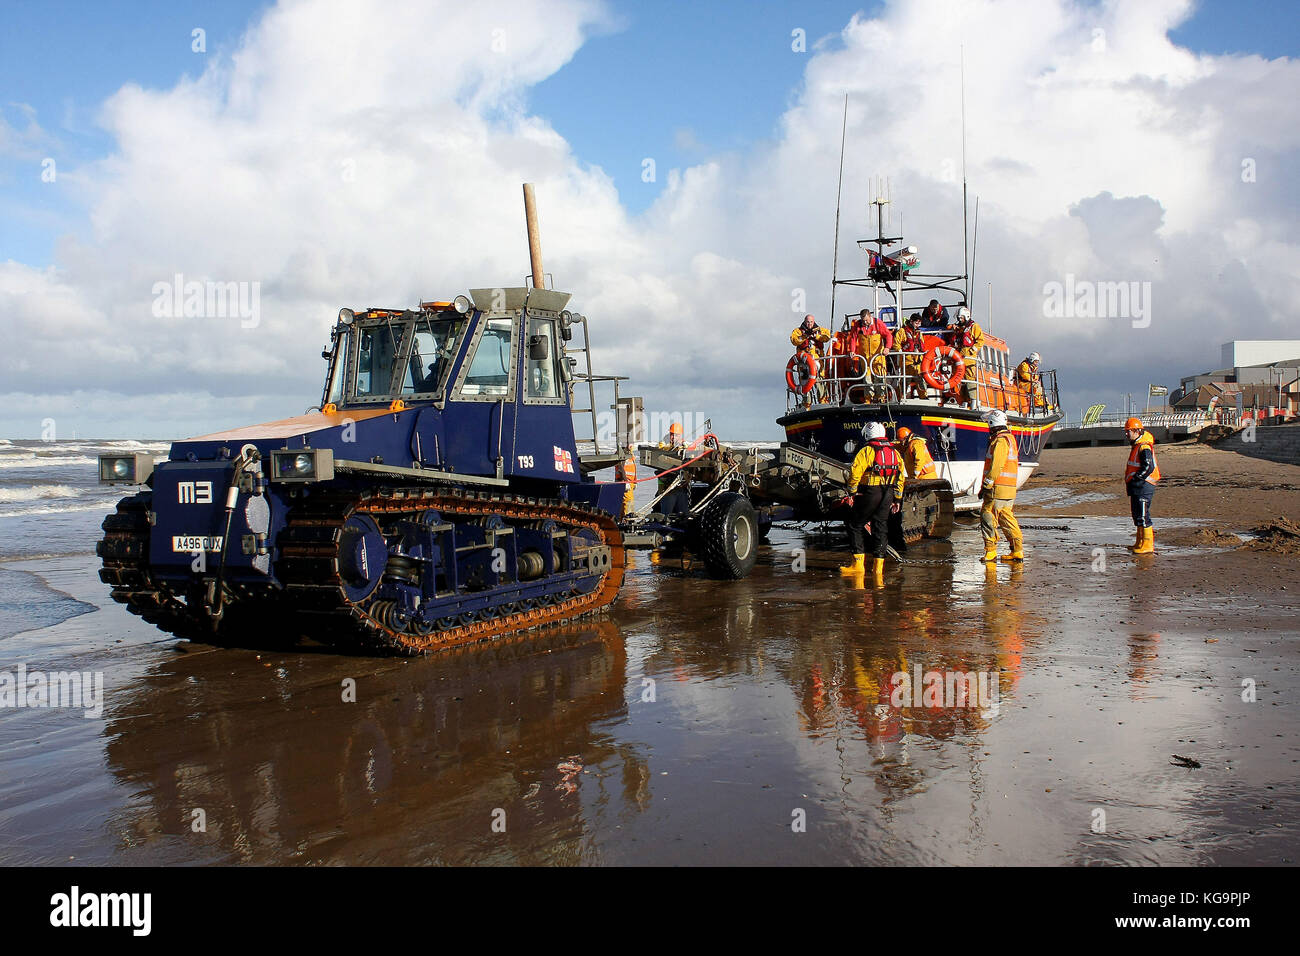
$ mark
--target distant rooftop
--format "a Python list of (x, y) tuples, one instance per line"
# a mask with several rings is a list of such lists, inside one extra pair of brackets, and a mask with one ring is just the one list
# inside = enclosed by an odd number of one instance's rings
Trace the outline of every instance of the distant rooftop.
[(1282, 360), (1278, 356), (1300, 355), (1300, 338), (1289, 340), (1233, 340), (1221, 346), (1221, 365), (1227, 368), (1247, 367), (1267, 365), (1285, 364), (1288, 360)]

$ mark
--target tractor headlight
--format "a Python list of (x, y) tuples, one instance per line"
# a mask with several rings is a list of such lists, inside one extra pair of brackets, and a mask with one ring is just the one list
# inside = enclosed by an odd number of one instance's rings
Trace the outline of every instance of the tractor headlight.
[(334, 476), (334, 462), (332, 449), (309, 449), (292, 451), (288, 449), (271, 451), (271, 480), (283, 482), (305, 482), (331, 480)]
[(112, 454), (99, 456), (99, 481), (106, 483), (118, 483), (141, 484), (145, 482), (153, 471), (153, 456), (145, 453), (135, 453), (130, 455)]
[(348, 308), (341, 308), (338, 317), (339, 323), (346, 325), (352, 324), (355, 318), (355, 315), (354, 311)]
[(471, 310), (472, 306), (471, 300), (466, 296), (462, 294), (455, 297), (452, 303), (453, 307), (458, 314), (466, 314)]

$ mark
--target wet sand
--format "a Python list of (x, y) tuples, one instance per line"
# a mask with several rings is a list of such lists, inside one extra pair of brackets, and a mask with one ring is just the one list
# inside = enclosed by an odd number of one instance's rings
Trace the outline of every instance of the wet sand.
[[(1300, 469), (1231, 456), (1236, 470), (1277, 468), (1276, 489), (1254, 492), (1225, 483), (1206, 493), (1194, 471), (1223, 479), (1212, 450), (1161, 450), (1168, 483), (1156, 498), (1158, 556), (1136, 558), (1122, 548), (1133, 538), (1121, 487), (1088, 482), (1122, 468), (1123, 448), (1050, 451), (1027, 493), (1047, 489), (1052, 500), (1020, 507), (1030, 556), (1023, 569), (984, 567), (976, 524), (960, 519), (951, 540), (912, 548), (905, 566), (888, 565), (882, 589), (840, 578), (843, 542), (778, 527), (749, 580), (725, 584), (637, 553), (621, 598), (605, 617), (528, 639), (417, 660), (338, 655), (310, 645), (288, 651), (213, 648), (170, 639), (109, 601), (89, 556), (11, 563), (5, 573), (35, 573), (61, 602), (35, 628), (0, 641), (0, 668), (103, 670), (107, 698), (102, 718), (60, 709), (0, 710), (0, 863), (515, 864), (1292, 864), (1300, 853), (1300, 754), (1295, 707), (1300, 675), (1300, 610), (1295, 555), (1203, 544), (1205, 526), (1244, 531), (1280, 510), (1295, 513)], [(892, 706), (889, 675), (916, 667), (996, 673), (1000, 693), (994, 708)], [(344, 679), (356, 679), (357, 702), (343, 702)], [(1243, 680), (1254, 680), (1256, 701), (1243, 702)], [(1192, 758), (1200, 767), (1174, 766), (1173, 754)]]

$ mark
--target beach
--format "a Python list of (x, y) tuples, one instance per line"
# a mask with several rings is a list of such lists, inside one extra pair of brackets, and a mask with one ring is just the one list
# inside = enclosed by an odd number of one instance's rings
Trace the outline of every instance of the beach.
[[(35, 514), (0, 516), (0, 530), (25, 521), (22, 541), (6, 534), (0, 672), (102, 674), (103, 706), (0, 708), (0, 862), (35, 864), (945, 864), (1294, 864), (1300, 851), (1300, 750), (1294, 710), (1300, 683), (1300, 559), (1286, 543), (1252, 539), (1252, 529), (1300, 511), (1300, 469), (1191, 445), (1158, 448), (1164, 478), (1154, 503), (1157, 555), (1136, 557), (1122, 484), (1123, 448), (1049, 450), (1019, 499), (1027, 556), (1023, 567), (982, 565), (978, 524), (962, 516), (949, 540), (914, 545), (877, 588), (840, 577), (844, 538), (778, 525), (750, 578), (720, 583), (696, 568), (635, 553), (619, 600), (599, 618), (418, 659), (339, 653), (314, 643), (277, 651), (270, 635), (251, 633), (234, 649), (176, 640), (126, 612), (97, 578), (93, 545), (105, 507), (95, 497), (43, 537)], [(918, 689), (928, 673), (983, 675), (979, 700), (924, 699)], [(900, 673), (918, 685), (899, 699)]]

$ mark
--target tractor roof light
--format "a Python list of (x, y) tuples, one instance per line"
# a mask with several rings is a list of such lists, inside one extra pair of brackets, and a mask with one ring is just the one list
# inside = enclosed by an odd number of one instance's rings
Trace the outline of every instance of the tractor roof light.
[(353, 323), (355, 319), (355, 312), (351, 309), (347, 308), (343, 308), (339, 310), (338, 321), (339, 323), (345, 325), (349, 325)]
[(468, 296), (462, 294), (455, 297), (452, 303), (452, 307), (460, 314), (464, 315), (469, 313), (472, 308), (472, 303)]

